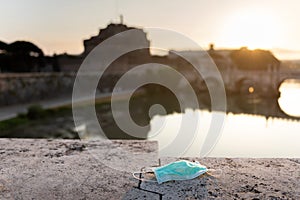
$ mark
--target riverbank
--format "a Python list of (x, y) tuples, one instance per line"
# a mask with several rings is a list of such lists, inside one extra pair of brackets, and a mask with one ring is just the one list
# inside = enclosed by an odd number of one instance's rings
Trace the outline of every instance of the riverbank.
[[(81, 99), (76, 102), (72, 102), (72, 97), (65, 97), (52, 100), (38, 102), (34, 104), (26, 104), (0, 108), (0, 137), (5, 138), (44, 138), (79, 139), (74, 122), (72, 111), (72, 105), (83, 108), (90, 106), (90, 99)], [(111, 94), (107, 93), (105, 94), (97, 94), (95, 100), (95, 110), (103, 116), (99, 121), (105, 130), (110, 132), (119, 133), (121, 131), (116, 131), (116, 126), (113, 122), (110, 106)], [(118, 92), (114, 97), (116, 101), (121, 101), (128, 98), (129, 94), (128, 90), (123, 92)], [(141, 90), (134, 93), (132, 100), (144, 93)], [(90, 130), (90, 135), (96, 134)], [(121, 137), (118, 133), (115, 137)], [(88, 132), (86, 136), (87, 138)]]
[(95, 141), (30, 139), (0, 139), (0, 157), (1, 161), (0, 176), (0, 199), (244, 199), (300, 199), (300, 159), (263, 159), (213, 158), (190, 158), (190, 160), (197, 160), (209, 168), (223, 170), (219, 177), (205, 175), (189, 181), (173, 181), (162, 184), (142, 182), (133, 178), (131, 172), (141, 170), (142, 167), (164, 165), (178, 158), (166, 158), (158, 159), (157, 154), (157, 143), (153, 141), (117, 140), (111, 141), (107, 140)]
[[(39, 105), (45, 109), (58, 108), (72, 105), (73, 100), (72, 99), (72, 95), (65, 95), (67, 96), (62, 96), (57, 98), (38, 101), (33, 102), (24, 104), (19, 104), (7, 106), (1, 106), (0, 109), (0, 121), (2, 121), (16, 117), (17, 117), (18, 114), (22, 113), (26, 113), (28, 108), (29, 107), (33, 105)], [(111, 93), (101, 93), (95, 95), (95, 103), (101, 103), (110, 101)], [(119, 92), (115, 94), (116, 98), (121, 99), (128, 97), (129, 92), (127, 91), (122, 91), (124, 92)], [(74, 103), (83, 104), (89, 99), (82, 99), (82, 100), (78, 102), (74, 102)], [(142, 93), (141, 91), (138, 95)]]

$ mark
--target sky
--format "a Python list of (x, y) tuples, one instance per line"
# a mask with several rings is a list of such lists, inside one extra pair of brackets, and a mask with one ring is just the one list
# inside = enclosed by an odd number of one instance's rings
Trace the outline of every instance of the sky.
[[(100, 28), (105, 28), (110, 22), (120, 23), (119, 15), (123, 14), (126, 25), (141, 27), (153, 27), (172, 30), (180, 33), (193, 40), (205, 49), (213, 42), (216, 48), (239, 48), (246, 45), (251, 49), (259, 48), (272, 50), (279, 59), (300, 59), (300, 11), (300, 0), (183, 0), (68, 0), (0, 0), (0, 40), (9, 43), (18, 40), (25, 40), (33, 42), (49, 55), (56, 53), (80, 54), (83, 50), (83, 40), (98, 34)], [(188, 45), (182, 47), (180, 43), (169, 42), (172, 49), (189, 49)], [(152, 43), (158, 42), (158, 38), (149, 33), (148, 36)]]

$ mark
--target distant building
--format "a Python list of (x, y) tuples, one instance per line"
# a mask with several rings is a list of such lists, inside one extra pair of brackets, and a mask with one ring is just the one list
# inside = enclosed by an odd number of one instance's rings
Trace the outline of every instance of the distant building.
[(242, 47), (241, 49), (232, 51), (231, 55), (230, 56), (234, 63), (239, 69), (244, 70), (278, 70), (279, 66), (280, 66), (280, 62), (270, 51), (257, 49), (255, 50), (248, 50), (247, 47)]
[[(121, 23), (119, 24), (109, 24), (105, 29), (100, 29), (99, 34), (88, 39), (83, 41), (84, 47), (84, 51), (81, 55), (75, 56), (66, 54), (58, 55), (58, 60), (59, 68), (63, 71), (77, 71), (82, 63), (85, 57), (98, 45), (102, 42), (111, 37), (119, 33), (130, 30), (136, 30), (138, 34), (136, 34), (131, 38), (123, 43), (112, 43), (110, 49), (117, 49), (123, 46), (130, 45), (133, 41), (138, 42), (144, 46), (148, 48), (134, 52), (124, 56), (114, 63), (120, 66), (112, 68), (115, 73), (121, 73), (126, 71), (131, 66), (139, 62), (139, 60), (148, 60), (150, 57), (150, 53), (149, 49), (150, 45), (150, 41), (147, 38), (147, 34), (141, 29), (127, 26)], [(101, 66), (101, 61), (98, 60), (96, 64)]]
[[(140, 32), (140, 37), (138, 38), (134, 37), (130, 38), (133, 40), (137, 40), (138, 39), (140, 43), (148, 47), (150, 47), (150, 42), (147, 38), (147, 36), (143, 29), (133, 28), (135, 27), (129, 27), (123, 24), (109, 24), (106, 28), (102, 29), (100, 29), (99, 34), (96, 36), (91, 37), (90, 39), (84, 40), (84, 50), (83, 55), (87, 55), (93, 49), (102, 42), (112, 36), (122, 32), (134, 29)], [(128, 43), (130, 43), (130, 41), (126, 41), (126, 45)], [(123, 44), (117, 44), (119, 46)]]

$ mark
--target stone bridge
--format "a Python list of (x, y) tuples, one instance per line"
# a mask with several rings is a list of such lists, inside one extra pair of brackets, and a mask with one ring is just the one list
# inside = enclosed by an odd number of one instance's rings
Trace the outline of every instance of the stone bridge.
[[(199, 75), (191, 70), (182, 71), (183, 74), (189, 79), (191, 83), (196, 85), (199, 89), (206, 87), (206, 84), (211, 84), (215, 88), (223, 82), (227, 91), (236, 93), (245, 94), (253, 93), (266, 95), (267, 96), (279, 96), (279, 88), (283, 81), (290, 79), (300, 79), (300, 70), (241, 70), (235, 67), (228, 67), (220, 72), (222, 76), (222, 80), (216, 75), (215, 71), (211, 70), (207, 67), (204, 72), (205, 76), (202, 80), (199, 81)], [(26, 74), (0, 74), (0, 106), (19, 103), (28, 102), (35, 100), (40, 100), (44, 98), (56, 97), (58, 95), (70, 95), (72, 92), (73, 84), (77, 73), (30, 73)], [(115, 72), (110, 74), (109, 79), (113, 79), (110, 76), (117, 78), (123, 75)], [(109, 81), (104, 81), (104, 88), (111, 90), (111, 85)], [(93, 73), (84, 76), (95, 76)], [(124, 91), (126, 88), (122, 88)]]
[[(300, 70), (295, 70), (281, 69), (278, 67), (269, 67), (268, 70), (244, 70), (240, 69), (233, 65), (229, 66), (225, 68), (221, 69), (217, 72), (214, 69), (216, 68), (211, 68), (209, 63), (202, 63), (204, 67), (201, 70), (201, 76), (196, 70), (190, 69), (175, 69), (184, 75), (191, 84), (197, 87), (201, 90), (205, 90), (208, 84), (212, 86), (212, 88), (218, 88), (220, 84), (224, 84), (226, 91), (233, 93), (244, 94), (248, 94), (253, 93), (257, 94), (261, 96), (274, 97), (278, 97), (280, 94), (279, 89), (281, 85), (285, 80), (292, 79), (296, 79), (300, 80)], [(115, 77), (120, 77), (124, 74), (117, 72), (113, 72), (108, 75)], [(178, 80), (179, 87), (185, 88), (184, 81)], [(143, 76), (143, 73), (139, 75)]]
[[(233, 90), (241, 93), (245, 93), (258, 92), (258, 94), (262, 94), (268, 96), (279, 96), (279, 89), (281, 85), (285, 80), (292, 79), (300, 79), (300, 70), (286, 70), (266, 71), (262, 70), (246, 71), (239, 70), (232, 73), (230, 73), (231, 79), (224, 84), (230, 86), (231, 86)], [(230, 84), (234, 84), (233, 86)]]
[(203, 78), (203, 79), (199, 87), (201, 88), (204, 87), (203, 84), (212, 84), (216, 85), (221, 84), (220, 81), (223, 81), (225, 87), (227, 91), (241, 94), (245, 94), (254, 93), (264, 96), (279, 96), (280, 94), (279, 89), (281, 85), (285, 80), (292, 79), (296, 79), (300, 80), (300, 70), (242, 70), (234, 67), (223, 70), (220, 70), (221, 75), (223, 80), (219, 80), (218, 76), (212, 73), (207, 73), (207, 76)]

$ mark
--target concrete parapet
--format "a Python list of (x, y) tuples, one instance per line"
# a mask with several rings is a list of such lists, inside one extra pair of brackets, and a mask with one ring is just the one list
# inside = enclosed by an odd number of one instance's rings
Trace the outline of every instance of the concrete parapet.
[(218, 177), (203, 175), (193, 180), (181, 181), (172, 181), (162, 184), (143, 182), (133, 178), (131, 172), (139, 170), (144, 167), (163, 165), (179, 159), (171, 158), (157, 158), (157, 143), (153, 141), (119, 140), (112, 141), (106, 140), (91, 141), (79, 140), (49, 140), (27, 139), (0, 139), (0, 199), (300, 199), (300, 159), (254, 159), (224, 158), (189, 158), (189, 160), (196, 160), (210, 168), (223, 171)]
[[(138, 170), (145, 165), (157, 165), (157, 142), (127, 141), (91, 141), (69, 140), (56, 140), (16, 139), (12, 140), (8, 139), (0, 139), (0, 157), (1, 161), (0, 174), (0, 199), (121, 199), (128, 195), (128, 197), (134, 195), (139, 182), (133, 178), (131, 172)], [(110, 168), (108, 165), (112, 164), (112, 160), (116, 169)], [(122, 167), (126, 168), (126, 171), (117, 170)], [(103, 160), (96, 160), (97, 155), (99, 155), (99, 159), (103, 158)], [(129, 154), (132, 160), (129, 160)]]

